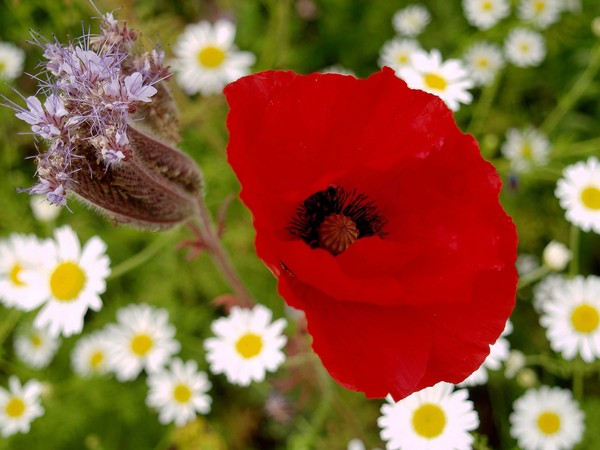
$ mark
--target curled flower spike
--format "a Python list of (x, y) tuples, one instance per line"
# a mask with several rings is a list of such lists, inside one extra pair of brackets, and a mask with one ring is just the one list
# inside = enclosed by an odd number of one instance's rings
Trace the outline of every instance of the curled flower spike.
[(193, 160), (173, 147), (177, 140), (177, 118), (176, 111), (165, 81), (169, 74), (163, 63), (164, 54), (159, 48), (137, 55), (132, 52), (136, 34), (108, 13), (102, 16), (101, 33), (97, 35), (87, 34), (64, 46), (58, 41), (50, 42), (34, 34), (34, 42), (43, 49), (46, 60), (43, 73), (36, 78), (41, 80), (41, 98), (32, 96), (25, 99), (25, 108), (9, 101), (9, 106), (16, 110), (16, 116), (29, 124), (34, 135), (49, 143), (47, 151), (38, 155), (36, 159), (39, 183), (24, 191), (34, 194), (43, 194), (51, 204), (66, 205), (68, 193), (73, 193), (87, 204), (104, 213), (115, 221), (152, 229), (169, 227), (187, 219), (195, 212), (196, 198), (201, 186), (201, 174)]

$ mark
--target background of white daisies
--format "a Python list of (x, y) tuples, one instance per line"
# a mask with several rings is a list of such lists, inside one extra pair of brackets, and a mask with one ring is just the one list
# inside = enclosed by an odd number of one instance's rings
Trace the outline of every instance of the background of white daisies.
[[(364, 78), (386, 64), (410, 85), (439, 95), (454, 111), (459, 127), (477, 136), (484, 156), (496, 166), (505, 182), (501, 200), (518, 225), (521, 283), (515, 312), (484, 366), (458, 387), (441, 384), (400, 401), (370, 401), (333, 383), (312, 353), (300, 314), (285, 308), (275, 289), (275, 281), (255, 256), (249, 213), (235, 200), (229, 209), (224, 240), (251, 292), (264, 306), (227, 312), (229, 290), (206, 256), (191, 260), (176, 246), (190, 235), (183, 228), (156, 234), (115, 227), (73, 201), (71, 211), (47, 208), (42, 200), (14, 192), (16, 187), (31, 185), (32, 162), (24, 158), (37, 154), (28, 129), (9, 108), (0, 108), (0, 450), (5, 449), (342, 449), (596, 449), (600, 440), (600, 114), (600, 4), (595, 0), (500, 0), (424, 1), (296, 0), (129, 1), (101, 0), (96, 5), (129, 23), (149, 46), (159, 36), (175, 74), (171, 83), (181, 114), (182, 148), (198, 161), (205, 173), (208, 205), (215, 214), (227, 197), (239, 189), (225, 158), (227, 106), (220, 89), (243, 74), (273, 68), (350, 73)], [(85, 0), (6, 0), (0, 6), (0, 94), (16, 100), (12, 87), (27, 95), (35, 95), (35, 84), (24, 72), (35, 73), (40, 49), (26, 43), (29, 28), (60, 39), (81, 34), (81, 21), (96, 31), (93, 8)], [(88, 283), (56, 288), (51, 281), (62, 273), (83, 274)]]

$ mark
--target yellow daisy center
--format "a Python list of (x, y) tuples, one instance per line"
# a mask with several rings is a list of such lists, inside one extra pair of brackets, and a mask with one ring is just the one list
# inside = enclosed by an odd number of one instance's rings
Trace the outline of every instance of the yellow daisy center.
[(427, 86), (432, 89), (443, 91), (447, 88), (447, 84), (446, 80), (442, 77), (433, 73), (429, 73), (424, 76), (424, 81)]
[(209, 68), (216, 68), (222, 65), (226, 57), (226, 52), (218, 47), (212, 46), (208, 46), (200, 50), (198, 54), (198, 60), (202, 66)]
[(429, 403), (421, 405), (414, 413), (412, 420), (413, 427), (416, 433), (425, 438), (432, 439), (440, 435), (444, 431), (446, 424), (446, 416), (443, 410), (437, 405)]
[(12, 418), (17, 418), (22, 416), (25, 412), (26, 406), (22, 399), (16, 397), (12, 397), (6, 405), (5, 410), (6, 415)]
[(527, 43), (524, 42), (520, 44), (519, 47), (521, 51), (521, 52), (525, 53), (529, 53), (530, 51), (530, 45)]
[(16, 263), (12, 268), (10, 272), (9, 277), (12, 283), (17, 286), (23, 286), (25, 283), (21, 280), (19, 275), (22, 270), (22, 266), (20, 264)]
[(537, 13), (539, 13), (543, 12), (546, 7), (546, 2), (543, 0), (539, 0), (534, 3), (534, 7)]
[(480, 68), (484, 69), (489, 67), (490, 64), (488, 59), (484, 57), (479, 57), (476, 62), (476, 65)]
[(408, 55), (404, 53), (400, 54), (398, 54), (396, 60), (397, 58), (398, 63), (402, 64), (406, 64), (408, 61)]
[(42, 339), (37, 335), (33, 335), (31, 338), (31, 342), (34, 347), (40, 347), (42, 344)]
[(600, 210), (600, 189), (594, 186), (587, 186), (581, 193), (581, 200), (586, 207), (593, 210)]
[(192, 393), (188, 386), (184, 384), (177, 384), (174, 389), (173, 392), (173, 397), (177, 402), (182, 403), (187, 403), (190, 399), (192, 395)]
[(541, 432), (547, 435), (552, 435), (556, 433), (560, 430), (561, 422), (560, 416), (554, 412), (550, 411), (545, 411), (538, 416), (537, 425)]
[(86, 278), (85, 274), (78, 264), (71, 262), (63, 262), (56, 267), (50, 278), (50, 286), (52, 294), (57, 300), (67, 302), (75, 300), (81, 292), (85, 284)]
[(481, 6), (484, 11), (491, 11), (493, 8), (493, 3), (490, 1), (484, 1)]
[(571, 322), (576, 331), (583, 333), (592, 333), (597, 329), (600, 323), (600, 314), (594, 306), (587, 304), (581, 304), (574, 309), (571, 315)]
[(243, 358), (248, 359), (252, 358), (258, 355), (261, 351), (263, 347), (263, 342), (262, 337), (253, 333), (247, 333), (240, 338), (236, 343), (236, 350)]
[(90, 357), (89, 361), (90, 365), (93, 369), (97, 369), (101, 365), (104, 360), (104, 356), (103, 352), (99, 351), (95, 351)]
[(531, 160), (533, 157), (533, 150), (529, 142), (526, 141), (523, 145), (522, 150), (522, 157), (527, 160)]
[(154, 344), (153, 339), (146, 334), (137, 334), (131, 341), (131, 349), (133, 353), (139, 356), (144, 356), (150, 351)]

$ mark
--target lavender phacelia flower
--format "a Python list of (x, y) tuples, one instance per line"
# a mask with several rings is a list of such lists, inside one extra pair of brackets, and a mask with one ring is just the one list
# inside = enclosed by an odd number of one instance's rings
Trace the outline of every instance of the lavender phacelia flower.
[(38, 183), (25, 191), (34, 194), (45, 194), (49, 203), (66, 206), (66, 196), (72, 193), (117, 221), (152, 228), (165, 228), (186, 220), (195, 210), (201, 183), (201, 174), (193, 160), (175, 148), (178, 138), (176, 110), (166, 83), (169, 73), (164, 64), (164, 53), (158, 48), (135, 56), (133, 49), (136, 33), (118, 22), (110, 12), (102, 16), (101, 33), (97, 35), (87, 34), (64, 46), (57, 40), (49, 42), (36, 35), (34, 40), (44, 51), (43, 73), (36, 76), (41, 85), (38, 95), (25, 98), (25, 108), (11, 102), (17, 117), (31, 125), (32, 134), (47, 142), (47, 150), (36, 157)]

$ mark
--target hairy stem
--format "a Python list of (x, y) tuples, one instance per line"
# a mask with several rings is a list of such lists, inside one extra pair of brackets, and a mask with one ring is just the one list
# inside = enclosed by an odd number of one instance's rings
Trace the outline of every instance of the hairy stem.
[(223, 276), (233, 290), (238, 301), (238, 305), (242, 307), (251, 307), (256, 303), (240, 278), (231, 261), (227, 252), (223, 246), (219, 237), (218, 232), (215, 228), (209, 212), (206, 207), (204, 200), (199, 195), (197, 203), (197, 214), (199, 229), (203, 243), (211, 255), (215, 263)]

